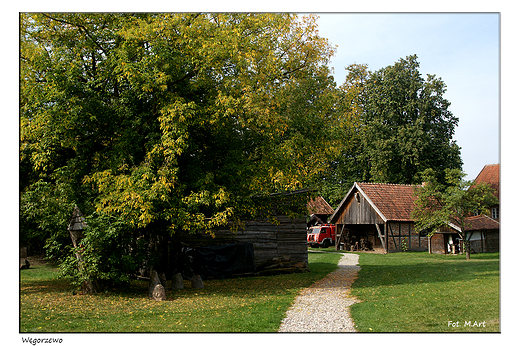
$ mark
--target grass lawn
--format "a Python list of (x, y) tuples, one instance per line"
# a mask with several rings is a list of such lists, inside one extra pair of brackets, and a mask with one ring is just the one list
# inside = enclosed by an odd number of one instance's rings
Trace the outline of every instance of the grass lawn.
[(499, 267), (499, 253), (471, 255), (471, 260), (465, 260), (465, 256), (438, 255), (412, 252), (413, 253), (397, 253), (385, 255), (362, 253), (360, 257), (361, 269), (353, 286), (352, 295), (363, 301), (351, 307), (351, 314), (359, 332), (500, 332)]
[[(184, 290), (167, 292), (167, 301), (157, 302), (147, 299), (147, 282), (134, 282), (125, 290), (112, 291), (94, 295), (72, 295), (73, 288), (64, 281), (56, 279), (57, 269), (48, 265), (42, 265), (20, 272), (20, 332), (227, 332), (276, 332), (286, 312), (299, 292), (335, 269), (341, 255), (332, 253), (309, 253), (309, 273), (291, 274), (261, 277), (249, 277), (220, 280), (208, 280), (204, 282), (205, 288), (201, 290), (188, 288)], [(186, 281), (186, 288), (191, 285)]]

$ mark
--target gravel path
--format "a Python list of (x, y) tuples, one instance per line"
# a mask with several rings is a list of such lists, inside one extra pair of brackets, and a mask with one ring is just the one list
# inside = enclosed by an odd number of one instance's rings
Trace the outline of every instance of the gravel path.
[(353, 321), (350, 317), (349, 306), (357, 302), (355, 297), (350, 296), (350, 288), (355, 279), (360, 268), (357, 264), (360, 255), (347, 253), (343, 255), (338, 264), (338, 269), (328, 275), (308, 288), (304, 289), (296, 299), (294, 304), (287, 312), (287, 316), (282, 322), (279, 332), (356, 332)]

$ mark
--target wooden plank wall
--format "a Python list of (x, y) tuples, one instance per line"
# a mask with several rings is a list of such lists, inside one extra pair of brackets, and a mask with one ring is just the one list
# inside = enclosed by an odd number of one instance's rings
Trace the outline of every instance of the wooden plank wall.
[(444, 235), (443, 233), (435, 233), (431, 238), (431, 252), (437, 254), (446, 254), (446, 248), (445, 244)]
[(470, 249), (476, 253), (491, 252), (499, 252), (499, 239), (497, 230), (484, 230), (482, 231), (477, 231), (474, 233), (478, 236), (473, 236), (470, 240)]
[(228, 229), (223, 229), (215, 230), (215, 239), (208, 235), (189, 235), (178, 238), (179, 240), (192, 245), (202, 246), (214, 244), (237, 243), (252, 243), (254, 247), (255, 266), (259, 266), (270, 261), (274, 258), (284, 256), (290, 256), (290, 261), (297, 263), (301, 266), (308, 267), (306, 219), (291, 219), (285, 216), (277, 216), (278, 224), (274, 224), (267, 220), (262, 220), (246, 221), (244, 229), (240, 229), (236, 233)]
[(351, 198), (347, 202), (344, 208), (338, 218), (336, 222), (338, 224), (368, 224), (372, 225), (377, 223), (382, 225), (383, 221), (372, 207), (368, 201), (359, 193), (359, 202), (356, 198), (356, 193), (353, 193)]
[(499, 242), (500, 244), (499, 237), (499, 231), (497, 230), (489, 230), (491, 231), (486, 231), (485, 235), (486, 247), (486, 251), (489, 252), (499, 252)]

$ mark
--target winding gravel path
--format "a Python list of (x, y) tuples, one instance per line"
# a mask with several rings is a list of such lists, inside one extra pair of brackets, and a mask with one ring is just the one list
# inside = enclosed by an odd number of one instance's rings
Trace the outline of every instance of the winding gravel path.
[(282, 322), (279, 332), (356, 332), (354, 324), (350, 317), (349, 306), (357, 302), (355, 297), (350, 296), (350, 288), (356, 277), (359, 270), (358, 261), (359, 255), (349, 253), (343, 255), (338, 264), (338, 269), (328, 275), (308, 288), (304, 289), (296, 299), (294, 304), (287, 312), (287, 316)]

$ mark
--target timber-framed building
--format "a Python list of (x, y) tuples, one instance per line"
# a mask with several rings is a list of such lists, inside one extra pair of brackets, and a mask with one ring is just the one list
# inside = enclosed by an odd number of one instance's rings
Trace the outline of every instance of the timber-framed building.
[(425, 232), (416, 233), (414, 229), (414, 222), (411, 216), (414, 206), (414, 191), (421, 186), (413, 185), (366, 183), (360, 183), (356, 182), (336, 209), (329, 222), (335, 224), (339, 247), (343, 245), (346, 250), (358, 250), (363, 244), (368, 248), (384, 253), (400, 251), (405, 248), (411, 251), (429, 251), (429, 239)]

